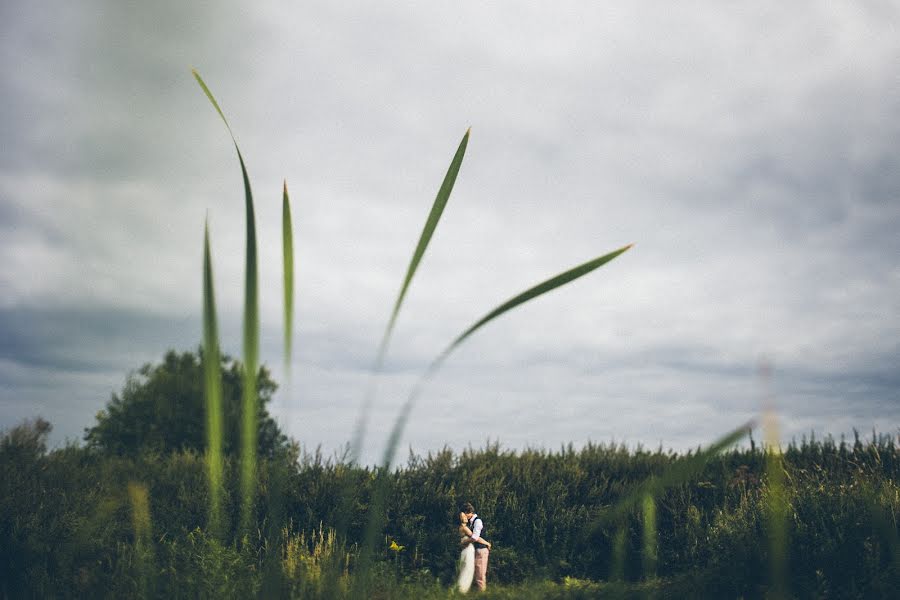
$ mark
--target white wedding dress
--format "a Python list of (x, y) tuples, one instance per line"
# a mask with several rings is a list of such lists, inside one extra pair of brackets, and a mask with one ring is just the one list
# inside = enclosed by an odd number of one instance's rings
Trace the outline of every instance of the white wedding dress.
[(463, 593), (467, 593), (472, 585), (475, 567), (475, 550), (473, 544), (468, 544), (460, 552), (459, 566), (458, 589)]

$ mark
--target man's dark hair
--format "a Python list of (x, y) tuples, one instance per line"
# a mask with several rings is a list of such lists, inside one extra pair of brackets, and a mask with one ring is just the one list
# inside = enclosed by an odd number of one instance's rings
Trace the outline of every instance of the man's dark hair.
[(465, 514), (474, 513), (475, 511), (474, 506), (469, 502), (467, 502), (462, 504), (461, 508), (462, 512), (467, 513)]

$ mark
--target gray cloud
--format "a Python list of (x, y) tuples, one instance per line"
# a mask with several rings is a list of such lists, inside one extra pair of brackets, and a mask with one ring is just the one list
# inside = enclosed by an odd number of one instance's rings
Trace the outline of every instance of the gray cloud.
[[(347, 7), (318, 2), (290, 9), (264, 1), (249, 13), (236, 6), (88, 2), (5, 7), (0, 90), (9, 101), (0, 129), (0, 233), (4, 380), (2, 425), (28, 414), (19, 398), (62, 412), (61, 389), (95, 390), (99, 397), (60, 415), (82, 428), (128, 370), (172, 347), (192, 347), (199, 331), (201, 230), (209, 213), (221, 316), (237, 349), (244, 232), (240, 176), (227, 134), (188, 74), (197, 66), (224, 106), (247, 159), (257, 198), (265, 355), (280, 376), (280, 183), (287, 176), (294, 203), (298, 259), (298, 351), (292, 384), (278, 397), (286, 427), (305, 442), (335, 448), (349, 437), (373, 351), (430, 203), (462, 132), (471, 124), (472, 140), (456, 190), (401, 315), (370, 439), (381, 440), (416, 373), (452, 337), (487, 310), (529, 284), (631, 241), (638, 246), (596, 274), (492, 324), (454, 357), (415, 413), (407, 442), (421, 449), (498, 439), (514, 446), (616, 438), (685, 447), (703, 442), (759, 411), (761, 392), (755, 373), (760, 355), (772, 358), (785, 434), (893, 427), (899, 413), (896, 368), (900, 335), (900, 189), (897, 6), (888, 2), (739, 7), (561, 4), (550, 9), (513, 3), (472, 7)], [(454, 406), (476, 404), (474, 421), (461, 420)]]

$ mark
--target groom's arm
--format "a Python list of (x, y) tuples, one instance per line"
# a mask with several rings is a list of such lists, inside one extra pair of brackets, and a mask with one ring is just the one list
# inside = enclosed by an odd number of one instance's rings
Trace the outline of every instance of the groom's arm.
[(472, 540), (478, 542), (482, 542), (480, 535), (483, 529), (483, 523), (481, 519), (476, 519), (473, 525), (473, 529), (471, 537)]

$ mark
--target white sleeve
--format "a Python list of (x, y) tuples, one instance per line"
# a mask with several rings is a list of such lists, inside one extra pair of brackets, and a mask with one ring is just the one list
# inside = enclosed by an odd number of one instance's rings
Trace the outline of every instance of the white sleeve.
[(482, 531), (483, 527), (483, 523), (480, 518), (476, 519), (473, 525), (473, 529), (471, 538), (476, 541), (480, 540), (480, 535)]

